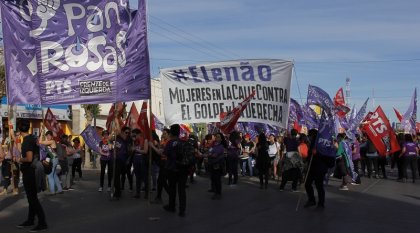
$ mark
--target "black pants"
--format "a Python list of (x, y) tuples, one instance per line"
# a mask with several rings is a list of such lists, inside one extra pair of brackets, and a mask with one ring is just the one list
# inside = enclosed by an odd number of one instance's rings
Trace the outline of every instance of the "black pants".
[(159, 173), (157, 181), (157, 194), (156, 198), (161, 198), (162, 194), (162, 190), (165, 189), (165, 190), (169, 195), (169, 187), (167, 182), (167, 178), (166, 174), (167, 172), (164, 166), (161, 165), (159, 171)]
[(416, 178), (417, 162), (417, 157), (415, 156), (404, 156), (402, 157), (403, 161), (403, 178), (408, 178), (407, 169), (409, 166), (410, 168), (412, 173), (412, 177), (413, 181), (414, 182)]
[(125, 170), (125, 161), (120, 160), (116, 160), (115, 168), (114, 189), (114, 197), (118, 198), (121, 197), (121, 175), (123, 174), (123, 170)]
[(385, 167), (387, 163), (386, 157), (384, 156), (379, 156), (378, 159), (378, 170), (381, 169), (382, 175), (385, 180), (387, 178), (386, 171)]
[(222, 170), (220, 166), (219, 167), (218, 169), (210, 168), (211, 176), (212, 188), (214, 188), (215, 194), (221, 195), (222, 189), (221, 176), (222, 178)]
[[(229, 175), (229, 184), (236, 184), (238, 180), (238, 167), (239, 159), (237, 158), (232, 158), (228, 157), (227, 160), (227, 171)], [(232, 179), (233, 177), (233, 181)]]
[(127, 177), (129, 185), (129, 189), (132, 190), (133, 190), (133, 173), (131, 171), (132, 165), (133, 167), (133, 162), (132, 161), (128, 163), (127, 163), (124, 170), (122, 171), (121, 178), (121, 186), (123, 190), (125, 186), (125, 182), (126, 178)]
[(362, 156), (360, 161), (361, 163), (361, 169), (360, 173), (361, 171), (360, 175), (365, 176), (367, 173), (366, 174), (367, 170), (367, 159), (368, 161), (367, 157), (363, 156)]
[(323, 182), (325, 175), (325, 173), (320, 173), (310, 172), (308, 175), (305, 185), (305, 189), (308, 196), (308, 201), (311, 202), (317, 202), (315, 201), (314, 190), (312, 184), (314, 182), (315, 182), (315, 186), (317, 190), (318, 194), (318, 204), (320, 205), (324, 205), (325, 201), (325, 192)]
[(174, 209), (175, 209), (176, 197), (176, 196), (178, 192), (179, 200), (179, 212), (181, 213), (185, 213), (186, 207), (186, 183), (188, 175), (188, 171), (172, 171), (168, 170), (169, 192), (169, 208)]
[(100, 160), (101, 169), (100, 176), (100, 187), (103, 187), (104, 184), (105, 170), (108, 166), (108, 187), (111, 187), (112, 182), (113, 170), (113, 164), (112, 160)]
[(265, 170), (263, 169), (259, 170), (259, 175), (260, 187), (262, 188), (264, 184), (266, 188), (268, 186), (268, 182), (270, 174), (270, 169), (268, 168), (266, 169)]
[(376, 176), (379, 175), (378, 158), (379, 157), (368, 157), (367, 159), (367, 163), (368, 177), (370, 178), (372, 174), (372, 165)]
[(22, 167), (23, 179), (23, 183), (27, 198), (29, 205), (29, 211), (27, 221), (34, 224), (35, 216), (37, 216), (38, 220), (38, 225), (46, 225), (46, 223), (45, 214), (41, 205), (38, 199), (37, 194), (36, 182), (35, 173), (35, 169), (33, 168), (29, 165), (24, 165), (24, 167)]
[(280, 185), (280, 189), (284, 189), (285, 186), (288, 180), (292, 180), (292, 189), (295, 190), (297, 189), (297, 185), (298, 181), (299, 173), (300, 172), (298, 168), (291, 168), (291, 169), (284, 171), (282, 176), (282, 180)]
[(12, 163), (10, 159), (5, 159), (2, 163), (1, 167), (2, 177), (3, 177), (2, 186), (3, 186), (6, 191), (8, 187), (11, 183), (12, 175), (11, 163)]
[(72, 171), (72, 176), (74, 179), (75, 175), (76, 170), (77, 171), (79, 175), (79, 178), (82, 178), (82, 171), (81, 167), (82, 163), (82, 159), (80, 158), (75, 158), (73, 162)]

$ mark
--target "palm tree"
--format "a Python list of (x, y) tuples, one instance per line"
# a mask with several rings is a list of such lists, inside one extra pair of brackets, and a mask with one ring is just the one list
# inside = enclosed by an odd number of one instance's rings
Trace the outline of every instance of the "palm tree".
[(82, 104), (81, 107), (84, 108), (85, 112), (85, 117), (87, 121), (88, 124), (91, 124), (93, 120), (93, 124), (96, 130), (96, 117), (100, 114), (101, 110), (101, 108), (99, 104)]

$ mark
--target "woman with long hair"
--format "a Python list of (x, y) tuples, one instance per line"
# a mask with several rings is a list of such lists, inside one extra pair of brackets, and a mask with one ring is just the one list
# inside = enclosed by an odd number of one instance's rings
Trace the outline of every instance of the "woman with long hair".
[(270, 160), (268, 149), (269, 151), (269, 144), (266, 137), (264, 133), (260, 133), (258, 137), (258, 142), (256, 146), (256, 166), (259, 172), (260, 188), (261, 189), (267, 189), (268, 186), (269, 172), (271, 165), (271, 158)]
[(42, 133), (42, 129), (40, 135), (42, 135), (39, 139), (39, 144), (47, 147), (47, 151), (52, 155), (52, 172), (47, 176), (48, 178), (50, 192), (50, 196), (56, 194), (55, 187), (57, 187), (57, 193), (62, 195), (63, 191), (58, 175), (57, 174), (58, 157), (56, 152), (57, 146), (55, 141), (53, 138), (53, 134), (50, 130), (45, 133), (45, 139)]

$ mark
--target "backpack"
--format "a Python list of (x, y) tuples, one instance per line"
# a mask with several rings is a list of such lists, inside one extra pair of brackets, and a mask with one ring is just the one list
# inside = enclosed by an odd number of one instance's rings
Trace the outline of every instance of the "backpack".
[(190, 138), (187, 141), (183, 140), (178, 140), (175, 148), (176, 150), (176, 164), (177, 168), (182, 169), (187, 169), (192, 165), (194, 164), (195, 160), (195, 140)]

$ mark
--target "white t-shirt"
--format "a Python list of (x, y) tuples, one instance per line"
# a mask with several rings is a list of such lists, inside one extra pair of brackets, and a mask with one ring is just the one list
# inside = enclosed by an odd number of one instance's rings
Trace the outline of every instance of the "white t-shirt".
[(276, 156), (278, 151), (280, 148), (280, 146), (278, 142), (276, 142), (270, 145), (269, 146), (268, 152), (269, 156), (270, 157), (274, 157)]

